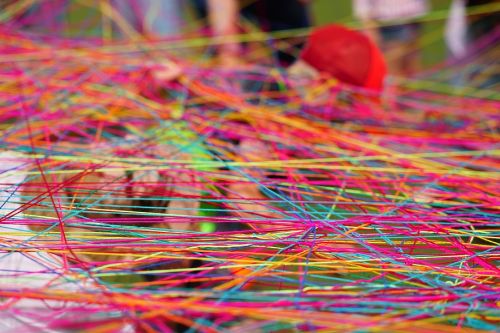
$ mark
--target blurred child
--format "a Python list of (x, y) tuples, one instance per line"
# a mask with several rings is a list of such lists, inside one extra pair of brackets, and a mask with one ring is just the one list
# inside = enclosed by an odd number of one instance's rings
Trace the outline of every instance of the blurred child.
[(332, 24), (326, 26), (314, 29), (310, 35), (308, 40), (299, 58), (288, 70), (292, 79), (296, 77), (304, 77), (310, 80), (316, 80), (323, 74), (329, 75), (342, 83), (367, 89), (377, 91), (382, 90), (386, 73), (386, 65), (382, 54), (377, 46), (368, 38), (364, 35), (358, 32), (339, 25)]
[[(226, 36), (228, 39), (221, 45), (217, 48), (219, 60), (222, 65), (238, 64), (241, 60), (242, 52), (242, 47), (238, 40), (229, 36), (238, 34), (241, 30), (240, 16), (258, 25), (259, 29), (266, 32), (271, 32), (283, 30), (290, 30), (310, 27), (311, 21), (309, 15), (308, 4), (309, 0), (256, 0), (249, 2), (234, 0), (193, 0), (197, 12), (200, 17), (208, 17), (208, 21), (211, 31), (214, 36)], [(276, 54), (278, 61), (282, 64), (288, 65), (296, 60), (289, 52), (278, 51)]]

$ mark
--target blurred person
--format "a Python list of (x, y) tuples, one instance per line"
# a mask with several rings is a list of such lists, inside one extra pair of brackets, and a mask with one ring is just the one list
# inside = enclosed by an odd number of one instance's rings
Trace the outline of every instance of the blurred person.
[(342, 83), (375, 91), (382, 91), (386, 72), (386, 65), (382, 53), (375, 43), (363, 34), (339, 25), (332, 24), (314, 29), (311, 33), (299, 58), (288, 70), (292, 79), (297, 76), (304, 77), (311, 81), (320, 78), (321, 74), (329, 75)]
[(427, 14), (430, 9), (430, 4), (428, 0), (353, 0), (353, 7), (354, 15), (361, 21), (362, 25), (366, 32), (382, 49), (388, 60), (389, 69), (392, 74), (400, 76), (411, 76), (417, 73), (420, 68), (420, 62), (419, 39), (422, 27), (420, 23), (414, 21)]
[[(120, 17), (118, 18), (112, 14), (107, 19), (112, 19), (115, 32), (118, 36), (125, 36), (130, 32), (117, 20), (124, 19), (126, 24), (136, 32), (147, 37), (162, 38), (178, 35), (181, 31), (184, 22), (183, 15), (183, 4), (181, 0), (111, 0), (110, 3), (115, 11)], [(0, 0), (0, 11), (14, 14), (11, 22), (17, 27), (36, 29), (37, 32), (54, 33), (62, 33), (67, 27), (67, 21), (68, 9), (71, 5), (71, 1), (63, 0), (48, 0), (29, 2), (24, 2), (13, 0)], [(86, 4), (91, 7), (95, 6), (101, 13), (105, 17), (104, 9), (94, 4)], [(102, 3), (107, 5), (107, 1)]]
[[(309, 0), (259, 0), (249, 1), (227, 0), (192, 0), (198, 15), (201, 17), (208, 17), (208, 22), (213, 36), (234, 36), (241, 32), (241, 26), (239, 21), (240, 15), (249, 20), (256, 23), (263, 31), (268, 32), (305, 28), (309, 27), (311, 23), (308, 6)], [(237, 39), (233, 38), (228, 40), (218, 48), (218, 57), (223, 64), (239, 64), (242, 53), (242, 48)], [(278, 61), (282, 64), (288, 65), (296, 61), (294, 56), (282, 51), (276, 53)]]
[[(379, 48), (370, 38), (361, 33), (336, 24), (332, 24), (317, 28), (312, 31), (298, 60), (288, 68), (288, 72), (290, 88), (297, 90), (300, 95), (306, 96), (309, 87), (315, 87), (314, 83), (326, 78), (334, 78), (340, 83), (361, 91), (361, 95), (378, 96), (383, 89), (385, 77), (387, 73), (385, 61)], [(278, 218), (277, 214), (265, 209), (265, 196), (260, 189), (260, 185), (253, 183), (248, 184), (234, 184), (229, 186), (229, 197), (235, 199), (248, 199), (237, 204), (236, 215), (245, 218), (251, 218), (257, 211), (261, 217)], [(256, 162), (269, 161), (279, 159), (269, 148), (265, 143), (254, 139), (244, 139), (239, 142), (237, 149), (238, 155), (243, 161)], [(319, 103), (330, 96), (316, 96)], [(258, 177), (250, 170), (244, 171), (253, 178)], [(268, 228), (261, 224), (254, 228)]]
[(177, 35), (181, 32), (184, 21), (183, 16), (183, 9), (181, 0), (113, 0), (112, 4), (114, 8), (134, 29), (137, 32), (144, 36), (156, 38), (163, 38)]
[(472, 10), (476, 7), (496, 4), (500, 4), (500, 0), (453, 0), (450, 10), (450, 14), (446, 23), (446, 40), (448, 47), (454, 56), (458, 58), (465, 56), (468, 52), (475, 52), (472, 48), (474, 43), (486, 36), (490, 35), (500, 28), (500, 12), (496, 11), (488, 12), (480, 14), (468, 15), (466, 10)]
[(461, 58), (471, 51), (470, 47), (480, 39), (493, 33), (498, 29), (500, 20), (500, 13), (495, 11), (472, 15), (467, 15), (467, 9), (473, 9), (479, 6), (486, 6), (496, 4), (500, 4), (500, 0), (453, 0), (446, 25), (446, 34), (445, 34), (447, 45), (454, 57)]
[[(295, 89), (301, 96), (305, 96), (309, 87), (316, 87), (313, 83), (326, 78), (334, 78), (339, 82), (360, 91), (360, 97), (365, 93), (369, 96), (379, 96), (384, 87), (384, 81), (387, 73), (386, 66), (382, 53), (376, 44), (366, 35), (339, 25), (332, 24), (313, 29), (298, 60), (288, 68), (288, 82), (291, 89)], [(235, 183), (230, 185), (227, 190), (227, 197), (233, 200), (229, 203), (234, 214), (242, 218), (252, 218), (256, 214), (262, 218), (270, 218), (277, 217), (277, 213), (268, 211), (265, 205), (266, 196), (261, 193), (260, 186), (256, 183)], [(274, 160), (278, 158), (265, 143), (250, 137), (234, 143), (237, 156), (243, 161), (252, 162), (270, 160)], [(169, 64), (165, 67), (165, 73), (175, 73), (175, 75), (165, 75), (160, 65), (153, 72), (153, 78), (158, 82), (165, 78), (169, 81), (178, 79), (182, 80), (182, 69), (168, 70), (176, 66)], [(242, 170), (252, 178), (260, 177), (249, 170)], [(255, 228), (266, 228), (260, 225)], [(239, 125), (246, 126), (246, 122)], [(242, 101), (242, 105), (247, 102)]]
[(462, 63), (464, 61), (469, 62), (474, 58), (475, 65), (473, 68), (464, 66), (453, 74), (451, 83), (456, 86), (473, 85), (473, 79), (478, 77), (481, 82), (477, 87), (484, 88), (491, 87), (500, 81), (499, 75), (492, 69), (497, 61), (493, 59), (493, 64), (483, 56), (486, 49), (496, 44), (500, 35), (500, 12), (494, 11), (477, 14), (468, 15), (467, 10), (473, 10), (478, 6), (488, 6), (500, 3), (500, 0), (454, 0), (451, 5), (449, 17), (446, 23), (445, 36), (446, 43), (452, 58), (452, 63)]

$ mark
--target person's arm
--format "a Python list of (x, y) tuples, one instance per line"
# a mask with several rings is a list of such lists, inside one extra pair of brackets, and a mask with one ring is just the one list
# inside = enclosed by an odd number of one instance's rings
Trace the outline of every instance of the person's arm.
[(226, 37), (224, 43), (219, 46), (219, 57), (224, 60), (224, 63), (231, 63), (233, 58), (234, 60), (239, 59), (241, 47), (237, 38), (235, 37), (230, 37), (238, 34), (238, 29), (239, 9), (237, 0), (208, 0), (209, 22), (213, 35), (216, 36)]

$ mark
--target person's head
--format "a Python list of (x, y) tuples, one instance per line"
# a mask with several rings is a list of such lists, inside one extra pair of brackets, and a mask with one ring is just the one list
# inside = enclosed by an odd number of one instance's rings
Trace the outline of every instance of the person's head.
[(313, 80), (319, 78), (321, 73), (325, 73), (335, 78), (340, 82), (367, 89), (376, 90), (381, 90), (387, 72), (386, 65), (380, 50), (370, 38), (359, 32), (339, 25), (331, 24), (313, 30), (308, 39), (299, 59), (289, 69), (289, 74), (293, 77), (299, 77), (305, 80)]

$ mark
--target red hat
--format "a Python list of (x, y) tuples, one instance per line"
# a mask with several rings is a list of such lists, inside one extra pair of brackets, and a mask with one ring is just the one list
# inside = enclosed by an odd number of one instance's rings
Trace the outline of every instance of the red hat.
[(374, 42), (367, 36), (357, 31), (351, 30), (339, 25), (332, 24), (322, 27), (313, 30), (309, 38), (301, 55), (301, 59), (319, 71), (328, 73), (342, 82), (366, 88), (372, 89), (381, 90), (383, 86), (383, 82), (387, 72), (386, 65), (381, 52)]

